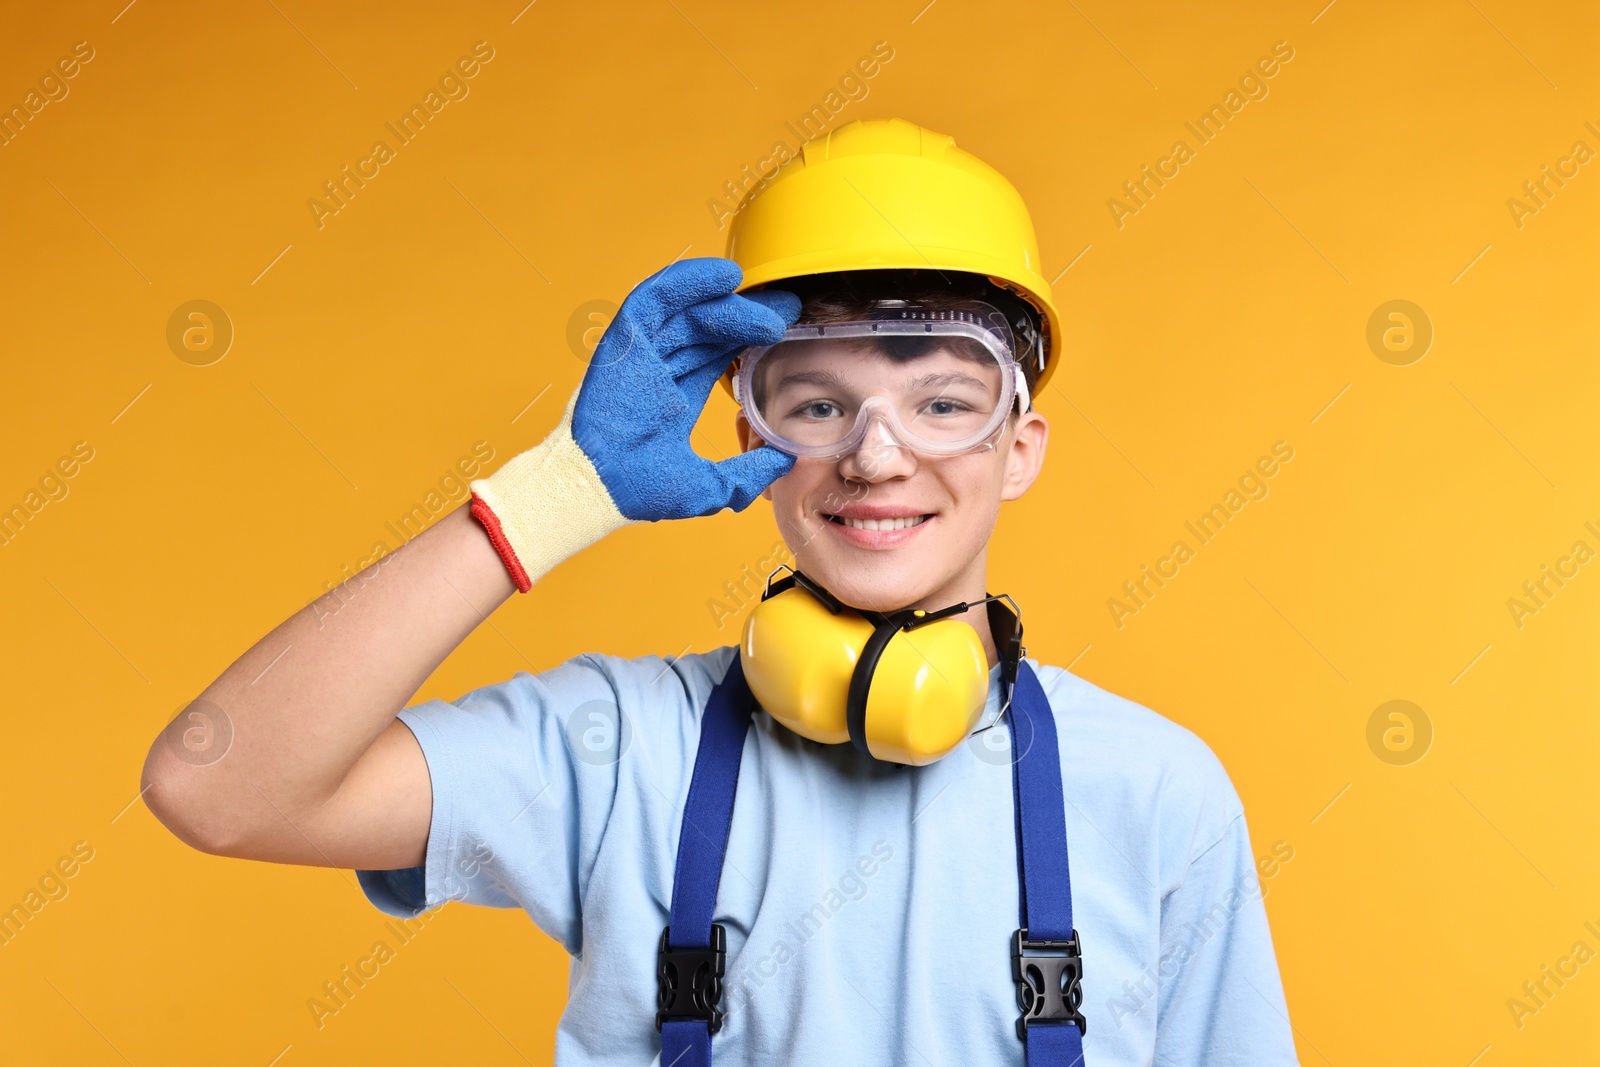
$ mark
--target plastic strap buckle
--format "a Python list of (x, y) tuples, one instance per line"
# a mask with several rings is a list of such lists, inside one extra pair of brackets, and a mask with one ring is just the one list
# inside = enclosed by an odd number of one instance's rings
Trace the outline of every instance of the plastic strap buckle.
[(1080, 1009), (1084, 997), (1081, 986), (1082, 962), (1079, 935), (1074, 928), (1070, 939), (1028, 939), (1026, 927), (1015, 931), (1012, 955), (1014, 980), (1022, 1013), (1017, 1022), (1017, 1034), (1026, 1043), (1028, 1027), (1042, 1024), (1067, 1023), (1076, 1025), (1082, 1034), (1086, 1034), (1086, 1020)]
[(673, 949), (669, 942), (670, 925), (664, 928), (658, 947), (658, 1009), (655, 1022), (657, 1030), (668, 1020), (702, 1020), (708, 1023), (709, 1033), (716, 1034), (722, 1025), (723, 1013), (718, 1009), (725, 964), (725, 928), (720, 924), (712, 924), (710, 947)]

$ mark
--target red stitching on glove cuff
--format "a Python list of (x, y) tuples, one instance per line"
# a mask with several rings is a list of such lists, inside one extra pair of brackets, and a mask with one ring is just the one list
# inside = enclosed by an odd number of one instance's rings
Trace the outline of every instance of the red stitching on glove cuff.
[(504, 532), (499, 520), (488, 504), (477, 495), (473, 493), (470, 511), (474, 518), (482, 525), (490, 540), (520, 592), (527, 593), (533, 585)]

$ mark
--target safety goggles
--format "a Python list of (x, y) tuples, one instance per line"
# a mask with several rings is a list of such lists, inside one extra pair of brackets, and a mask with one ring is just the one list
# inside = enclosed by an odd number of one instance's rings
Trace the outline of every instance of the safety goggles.
[(872, 443), (882, 440), (930, 456), (947, 457), (992, 447), (1017, 401), (1024, 412), (1030, 404), (1025, 376), (1014, 357), (1014, 342), (1003, 314), (987, 305), (973, 302), (971, 311), (932, 311), (896, 301), (884, 301), (864, 319), (836, 324), (795, 325), (774, 345), (747, 348), (739, 357), (733, 392), (754, 432), (773, 448), (798, 457), (837, 460), (862, 448), (873, 428), (880, 428)]

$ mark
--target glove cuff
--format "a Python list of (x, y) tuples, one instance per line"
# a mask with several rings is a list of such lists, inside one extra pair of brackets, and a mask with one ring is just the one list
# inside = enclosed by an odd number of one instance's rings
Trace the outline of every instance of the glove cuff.
[(512, 458), (490, 477), (472, 481), (471, 513), (483, 527), (520, 592), (527, 592), (533, 583), (566, 558), (631, 522), (619, 512), (592, 462), (575, 441), (570, 427), (577, 393), (573, 394), (558, 425), (542, 443)]

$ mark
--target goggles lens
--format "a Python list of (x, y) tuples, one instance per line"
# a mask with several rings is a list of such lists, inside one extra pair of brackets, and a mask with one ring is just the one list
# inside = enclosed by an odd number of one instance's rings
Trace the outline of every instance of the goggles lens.
[(964, 321), (888, 321), (792, 327), (778, 345), (747, 350), (740, 360), (738, 397), (753, 428), (769, 445), (798, 456), (837, 458), (860, 447), (875, 423), (882, 423), (895, 443), (932, 455), (954, 455), (981, 447), (999, 430), (1015, 399), (1017, 370), (1002, 337), (990, 328)]

